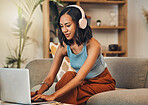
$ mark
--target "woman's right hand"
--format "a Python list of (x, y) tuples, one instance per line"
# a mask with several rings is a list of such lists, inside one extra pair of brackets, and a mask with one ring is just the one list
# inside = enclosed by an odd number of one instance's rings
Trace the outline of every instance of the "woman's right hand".
[(31, 97), (35, 97), (33, 96), (37, 95), (36, 92), (31, 92)]
[(38, 90), (35, 92), (31, 92), (31, 97), (33, 97), (39, 94)]

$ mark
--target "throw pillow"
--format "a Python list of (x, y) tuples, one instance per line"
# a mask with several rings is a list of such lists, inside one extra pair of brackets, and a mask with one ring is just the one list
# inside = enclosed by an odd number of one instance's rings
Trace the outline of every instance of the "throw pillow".
[[(65, 72), (70, 71), (76, 71), (71, 67), (70, 63), (70, 59), (66, 56), (67, 57), (64, 57), (63, 61), (59, 70), (59, 71), (57, 75), (57, 79), (60, 80), (60, 79), (63, 75)], [(56, 44), (52, 42), (50, 42), (50, 47), (51, 53), (54, 59), (55, 54), (57, 49), (60, 44), (61, 43)]]

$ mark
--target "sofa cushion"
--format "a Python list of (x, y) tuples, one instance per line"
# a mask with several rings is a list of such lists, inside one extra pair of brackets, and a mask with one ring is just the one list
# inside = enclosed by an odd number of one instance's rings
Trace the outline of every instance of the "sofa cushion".
[(35, 59), (31, 61), (28, 62), (25, 68), (29, 69), (30, 81), (30, 86), (31, 88), (36, 85), (41, 84), (44, 80), (48, 73), (52, 64), (52, 61), (54, 60), (50, 59), (46, 58), (48, 59)]
[[(56, 82), (54, 82), (50, 88), (45, 92), (42, 94), (46, 95), (50, 95), (54, 93), (55, 92), (55, 88)], [(31, 92), (34, 92), (40, 89), (41, 85), (35, 85), (35, 86), (31, 88)]]
[(88, 105), (148, 105), (148, 88), (144, 88), (146, 89), (130, 89), (120, 90), (116, 90), (105, 92), (100, 93), (93, 96), (88, 99), (87, 104)]
[[(72, 70), (72, 68), (70, 64), (70, 61), (68, 57), (64, 57), (62, 64), (60, 68), (61, 69), (65, 71), (65, 72), (69, 70)], [(56, 44), (52, 42), (50, 42), (50, 48), (53, 59), (54, 58), (56, 51), (59, 45), (59, 43)]]
[(148, 79), (147, 75), (148, 71), (148, 59), (142, 58), (137, 58), (121, 57), (117, 57), (115, 58), (105, 58), (105, 60), (107, 64), (107, 66), (112, 76), (115, 78), (116, 82), (116, 87), (121, 88), (126, 88), (130, 89), (135, 88), (142, 88), (147, 86), (148, 84)]
[[(71, 67), (70, 63), (70, 59), (66, 56), (67, 57), (64, 57), (63, 61), (59, 70), (58, 74), (57, 75), (57, 79), (60, 80), (60, 79), (63, 75), (64, 72), (71, 71), (76, 71)], [(56, 51), (60, 43), (54, 44), (56, 43), (50, 42), (50, 48), (53, 59), (54, 58)]]

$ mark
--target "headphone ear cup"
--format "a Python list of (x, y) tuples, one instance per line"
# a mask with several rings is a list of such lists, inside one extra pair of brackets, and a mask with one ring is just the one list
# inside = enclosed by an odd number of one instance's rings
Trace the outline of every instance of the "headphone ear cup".
[(79, 26), (81, 29), (85, 29), (87, 25), (87, 19), (85, 18), (81, 18), (79, 21)]
[(85, 14), (83, 9), (79, 6), (75, 5), (70, 5), (66, 7), (75, 7), (79, 9), (82, 15), (82, 17), (79, 21), (79, 26), (81, 29), (85, 29), (87, 25), (87, 19), (85, 18)]

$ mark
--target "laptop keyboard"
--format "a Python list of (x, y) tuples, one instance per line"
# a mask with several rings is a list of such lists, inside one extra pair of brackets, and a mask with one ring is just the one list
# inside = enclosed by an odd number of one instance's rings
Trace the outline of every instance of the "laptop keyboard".
[(46, 102), (46, 100), (40, 99), (35, 100), (37, 101), (31, 100), (32, 104), (34, 102)]

